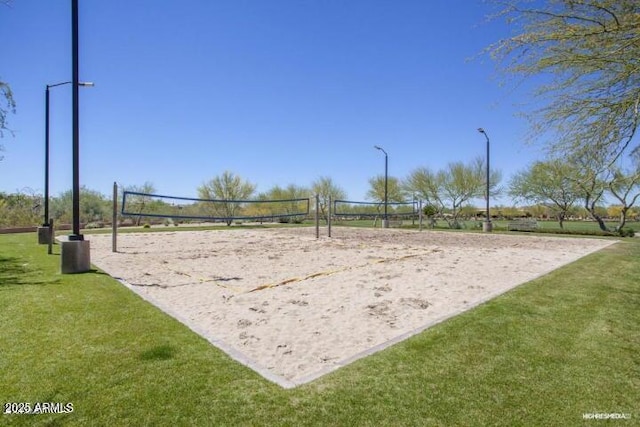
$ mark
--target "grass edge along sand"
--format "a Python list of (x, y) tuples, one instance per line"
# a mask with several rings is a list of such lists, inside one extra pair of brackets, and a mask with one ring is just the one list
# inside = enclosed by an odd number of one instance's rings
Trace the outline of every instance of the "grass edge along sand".
[(581, 425), (595, 422), (588, 414), (623, 414), (630, 425), (640, 419), (640, 309), (640, 242), (623, 241), (520, 287), (371, 357), (365, 358), (309, 384), (285, 391), (230, 358), (175, 320), (149, 304), (100, 271), (77, 275), (59, 274), (59, 255), (46, 255), (46, 247), (37, 245), (33, 234), (0, 235), (0, 349), (0, 403), (36, 402), (73, 403), (73, 412), (62, 414), (1, 414), (1, 425), (207, 425)]

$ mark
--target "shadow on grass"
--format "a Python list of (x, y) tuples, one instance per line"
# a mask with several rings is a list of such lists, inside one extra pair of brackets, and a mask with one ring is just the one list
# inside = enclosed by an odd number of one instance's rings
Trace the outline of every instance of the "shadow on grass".
[(27, 264), (21, 263), (20, 259), (16, 257), (4, 256), (0, 256), (0, 287), (16, 285), (41, 285), (56, 284), (60, 282), (60, 278), (47, 278), (37, 271), (29, 267)]
[(110, 275), (106, 273), (105, 272), (95, 268), (90, 268), (89, 270), (77, 272), (78, 273), (68, 273), (66, 274), (77, 275), (92, 274), (106, 276), (110, 277)]
[(141, 353), (139, 357), (140, 359), (145, 361), (164, 360), (168, 360), (174, 358), (176, 350), (175, 347), (168, 345), (160, 345), (148, 350)]

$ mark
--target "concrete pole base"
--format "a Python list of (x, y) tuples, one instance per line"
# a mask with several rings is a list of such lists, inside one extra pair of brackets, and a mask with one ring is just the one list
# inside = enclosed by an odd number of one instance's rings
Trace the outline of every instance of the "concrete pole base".
[(91, 270), (90, 257), (90, 242), (87, 240), (76, 240), (74, 241), (65, 241), (61, 242), (61, 270), (62, 274), (70, 274), (86, 272)]
[(41, 226), (37, 228), (38, 238), (38, 243), (41, 244), (49, 244), (51, 235), (49, 226)]
[(490, 221), (487, 221), (483, 222), (483, 232), (491, 232), (493, 228), (492, 226), (492, 222)]
[(382, 228), (389, 228), (389, 220), (387, 219), (383, 219), (382, 222)]

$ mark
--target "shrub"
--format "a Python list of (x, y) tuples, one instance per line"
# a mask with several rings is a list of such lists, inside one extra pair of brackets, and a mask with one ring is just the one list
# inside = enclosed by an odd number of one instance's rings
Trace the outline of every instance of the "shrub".
[(592, 230), (585, 230), (549, 229), (539, 228), (534, 231), (535, 233), (554, 234), (570, 235), (587, 236), (616, 236), (616, 233), (610, 231)]
[(635, 235), (635, 231), (631, 228), (623, 228), (619, 230), (618, 229), (618, 234), (622, 237), (634, 237)]
[(149, 228), (151, 227), (149, 223), (145, 223), (143, 226), (144, 229)]
[(423, 207), (423, 212), (424, 216), (429, 217), (431, 217), (437, 214), (438, 213), (438, 209), (433, 205), (428, 204)]

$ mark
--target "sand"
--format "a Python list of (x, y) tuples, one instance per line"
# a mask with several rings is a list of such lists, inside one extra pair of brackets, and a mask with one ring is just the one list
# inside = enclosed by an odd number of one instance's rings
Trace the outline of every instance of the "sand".
[(235, 359), (284, 387), (292, 387), (310, 381), (349, 363), (409, 337), (437, 323), (614, 242), (610, 240), (491, 234), (344, 228), (333, 228), (333, 237), (315, 237), (315, 228), (246, 229), (122, 234), (118, 236), (118, 253), (111, 252), (111, 235), (90, 235), (92, 263), (191, 328)]

